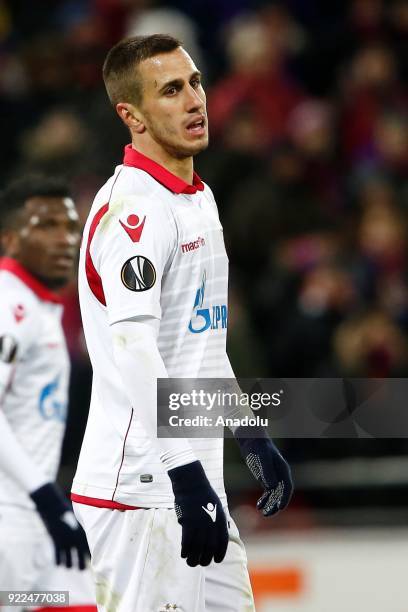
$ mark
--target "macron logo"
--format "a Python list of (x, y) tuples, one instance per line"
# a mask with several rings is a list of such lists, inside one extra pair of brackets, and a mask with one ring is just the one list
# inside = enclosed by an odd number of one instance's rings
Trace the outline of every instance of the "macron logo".
[(216, 512), (217, 508), (216, 505), (215, 505), (210, 502), (207, 505), (207, 507), (203, 506), (202, 507), (205, 512), (210, 516), (211, 519), (215, 524), (216, 520)]
[(181, 245), (181, 249), (182, 253), (187, 253), (191, 251), (195, 250), (201, 247), (205, 246), (205, 239), (201, 237), (199, 237), (194, 241), (189, 242)]

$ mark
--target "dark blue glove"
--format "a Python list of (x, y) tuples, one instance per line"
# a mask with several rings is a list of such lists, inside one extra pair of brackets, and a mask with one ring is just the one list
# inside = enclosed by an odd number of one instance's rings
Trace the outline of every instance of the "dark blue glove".
[(217, 564), (224, 559), (228, 544), (228, 531), (226, 517), (219, 498), (211, 486), (205, 473), (200, 461), (195, 461), (189, 464), (172, 469), (168, 473), (171, 480), (175, 499), (175, 509), (178, 521), (182, 528), (181, 557), (186, 559), (189, 566), (194, 567), (198, 565), (207, 566), (213, 559)]
[(67, 500), (63, 494), (55, 484), (51, 483), (47, 483), (29, 495), (33, 501), (54, 543), (57, 565), (64, 565), (69, 568), (72, 567), (72, 549), (77, 550), (78, 566), (80, 570), (84, 570), (86, 557), (89, 556), (89, 550), (85, 534), (82, 528), (77, 521)]
[(256, 430), (263, 437), (257, 438), (248, 437), (253, 435), (253, 428), (248, 428), (240, 427), (236, 430), (234, 435), (240, 447), (241, 453), (248, 467), (256, 479), (260, 482), (264, 489), (264, 493), (257, 502), (257, 509), (261, 511), (264, 516), (270, 516), (285, 508), (289, 504), (293, 491), (293, 484), (290, 467), (270, 438), (265, 430)]

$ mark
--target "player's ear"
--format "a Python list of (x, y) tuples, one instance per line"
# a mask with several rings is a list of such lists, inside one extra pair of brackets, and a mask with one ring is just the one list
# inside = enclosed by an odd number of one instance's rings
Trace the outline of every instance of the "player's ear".
[(20, 241), (19, 237), (18, 232), (10, 229), (6, 229), (1, 232), (0, 238), (1, 246), (1, 250), (5, 255), (11, 257), (17, 257), (20, 249)]
[(130, 130), (139, 134), (143, 133), (146, 130), (143, 120), (142, 116), (139, 110), (133, 105), (129, 103), (118, 103), (116, 106), (116, 110), (119, 116), (125, 124)]

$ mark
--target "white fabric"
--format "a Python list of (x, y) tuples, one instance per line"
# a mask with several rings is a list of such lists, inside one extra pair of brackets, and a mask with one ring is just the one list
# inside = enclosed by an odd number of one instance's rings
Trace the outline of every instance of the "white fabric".
[[(6, 506), (0, 506), (0, 590), (31, 590), (35, 591), (54, 590), (70, 591), (70, 605), (92, 605), (95, 601), (94, 589), (91, 573), (89, 569), (82, 571), (55, 566), (54, 548), (51, 539), (47, 533), (41, 520), (34, 511)], [(21, 612), (22, 608), (5, 606), (0, 609), (12, 612)]]
[(0, 468), (4, 475), (5, 475), (19, 486), (28, 494), (37, 489), (48, 482), (49, 480), (27, 454), (13, 432), (7, 419), (2, 411), (0, 411), (0, 429), (1, 433), (0, 456)]
[(11, 337), (17, 344), (16, 360), (11, 363), (1, 362), (0, 376), (2, 423), (7, 419), (10, 428), (4, 427), (0, 448), (0, 503), (33, 508), (28, 492), (47, 482), (56, 478), (65, 426), (69, 372), (69, 361), (61, 322), (62, 306), (42, 300), (14, 274), (3, 270), (0, 273), (0, 338)]
[[(213, 195), (208, 187), (191, 195), (173, 193), (141, 169), (120, 165), (112, 177), (96, 196), (85, 227), (79, 267), (79, 294), (86, 341), (93, 368), (93, 386), (88, 422), (72, 490), (74, 494), (142, 507), (172, 507), (174, 502), (170, 481), (154, 442), (146, 434), (140, 415), (142, 411), (156, 412), (156, 402), (151, 403), (141, 392), (132, 406), (124, 387), (124, 381), (115, 363), (110, 326), (120, 320), (142, 316), (160, 318), (158, 349), (169, 377), (227, 377), (231, 371), (226, 351), (228, 261), (224, 245), (222, 229)], [(212, 486), (226, 505), (223, 478), (223, 439), (190, 439), (189, 443), (196, 457), (201, 461)], [(142, 291), (130, 291), (122, 281), (121, 272), (126, 261), (136, 256), (148, 258), (155, 268), (156, 280), (152, 288)], [(106, 307), (93, 294), (88, 283), (85, 265), (89, 231), (95, 215), (109, 201), (109, 210), (97, 226), (90, 248), (93, 265), (101, 278), (106, 299)], [(130, 215), (136, 215), (144, 225), (139, 241), (132, 241), (122, 224), (129, 224)]]
[[(117, 612), (170, 612), (254, 612), (255, 608), (247, 568), (246, 554), (234, 521), (228, 516), (230, 539), (226, 556), (221, 564), (212, 563), (207, 567), (190, 568), (180, 556), (181, 528), (172, 509), (143, 509), (123, 512), (74, 503), (74, 512), (87, 533), (92, 557), (92, 569), (96, 585), (98, 612), (107, 612), (113, 609)], [(169, 604), (176, 607), (165, 608)]]
[[(154, 406), (156, 399), (156, 378), (167, 378), (167, 372), (157, 346), (158, 321), (149, 317), (144, 317), (139, 320), (120, 321), (112, 325), (113, 357), (123, 382), (123, 386), (131, 405), (135, 405), (140, 395), (145, 398), (146, 406)], [(157, 450), (161, 459), (167, 470), (196, 461), (195, 456), (188, 441), (181, 438), (164, 438), (158, 439), (156, 435), (157, 427), (157, 414), (155, 410), (141, 410), (139, 414), (139, 420), (149, 438), (156, 441)]]

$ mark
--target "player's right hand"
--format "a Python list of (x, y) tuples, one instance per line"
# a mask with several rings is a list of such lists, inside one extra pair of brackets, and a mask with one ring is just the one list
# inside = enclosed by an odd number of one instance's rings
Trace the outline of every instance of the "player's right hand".
[(195, 461), (186, 465), (169, 470), (168, 474), (171, 480), (175, 499), (175, 509), (178, 521), (182, 528), (181, 557), (186, 559), (188, 565), (194, 567), (198, 565), (207, 566), (214, 560), (217, 564), (224, 559), (228, 544), (228, 532), (226, 516), (219, 498), (211, 486), (200, 461)]
[(86, 563), (86, 559), (89, 555), (89, 550), (85, 534), (75, 517), (64, 495), (54, 483), (47, 483), (30, 494), (43, 521), (54, 543), (56, 559), (56, 565), (64, 565), (69, 568), (73, 567), (72, 549), (76, 550), (77, 564), (80, 570), (85, 569)]

